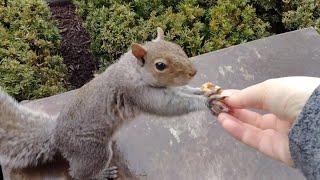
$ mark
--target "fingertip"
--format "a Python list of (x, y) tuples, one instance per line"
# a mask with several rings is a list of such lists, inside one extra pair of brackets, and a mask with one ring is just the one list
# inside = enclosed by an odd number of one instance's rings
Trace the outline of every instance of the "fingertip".
[(225, 96), (227, 97), (223, 100), (226, 102), (230, 102), (230, 98), (231, 98), (233, 102), (234, 96), (235, 95), (241, 91), (239, 90), (229, 89), (227, 90), (222, 91), (221, 95), (224, 96)]
[(233, 120), (235, 119), (231, 117), (225, 117), (222, 123), (221, 124), (221, 125), (226, 132), (232, 136), (237, 139), (241, 139), (241, 135), (242, 135), (244, 131), (243, 126), (239, 121)]
[(226, 118), (226, 113), (220, 113), (217, 118), (217, 119), (219, 123), (220, 121), (221, 125)]
[(231, 92), (226, 92), (227, 95), (229, 93), (230, 95), (224, 99), (224, 102), (229, 106), (232, 108), (242, 108), (243, 104), (242, 106), (240, 96), (240, 91), (235, 91)]
[(261, 109), (262, 106), (265, 93), (265, 89), (263, 85), (264, 84), (257, 84), (246, 88), (239, 91), (234, 91), (230, 97), (225, 98), (225, 103), (229, 106), (233, 108), (239, 109), (248, 108), (256, 108)]

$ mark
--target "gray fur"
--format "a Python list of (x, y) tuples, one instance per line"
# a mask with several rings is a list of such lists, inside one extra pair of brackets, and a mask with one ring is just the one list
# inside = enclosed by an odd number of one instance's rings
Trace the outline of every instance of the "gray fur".
[[(183, 88), (175, 87), (186, 85), (191, 79), (196, 71), (184, 52), (178, 45), (165, 41), (160, 37), (143, 45), (147, 52), (143, 66), (130, 50), (122, 56), (118, 62), (112, 65), (104, 72), (76, 91), (69, 104), (61, 111), (59, 116), (56, 120), (44, 114), (38, 115), (18, 105), (5, 95), (0, 99), (1, 107), (0, 125), (3, 130), (0, 149), (2, 160), (18, 167), (22, 167), (31, 164), (37, 164), (33, 155), (41, 156), (43, 160), (49, 160), (53, 151), (60, 152), (69, 162), (71, 176), (77, 179), (105, 179), (112, 153), (108, 145), (112, 139), (113, 134), (126, 122), (128, 122), (142, 112), (150, 113), (165, 116), (176, 116), (195, 111), (208, 109), (208, 98), (199, 94), (199, 90), (188, 87)], [(165, 73), (154, 71), (154, 62), (159, 59), (169, 63), (170, 68)], [(14, 150), (17, 146), (13, 142), (26, 147), (20, 154)], [(20, 128), (16, 131), (8, 126), (12, 121)], [(18, 138), (10, 141), (9, 137)], [(2, 150), (10, 146), (10, 149)], [(18, 158), (19, 155), (26, 158)], [(18, 154), (16, 158), (13, 154)], [(34, 138), (25, 138), (30, 136)]]
[(46, 114), (33, 111), (20, 105), (0, 88), (0, 156), (1, 164), (9, 167), (18, 168), (29, 166), (35, 166), (39, 163), (45, 162), (52, 159), (55, 150), (52, 144), (53, 137), (52, 133), (56, 123), (55, 117), (51, 117)]

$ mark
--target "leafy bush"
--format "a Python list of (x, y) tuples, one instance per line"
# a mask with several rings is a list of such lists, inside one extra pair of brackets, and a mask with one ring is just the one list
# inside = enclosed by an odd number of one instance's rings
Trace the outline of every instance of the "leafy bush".
[(50, 19), (50, 12), (45, 3), (41, 0), (23, 0), (5, 1), (1, 0), (0, 5), (0, 84), (7, 92), (18, 100), (39, 98), (55, 94), (66, 90), (64, 80), (66, 69), (62, 59), (58, 54), (58, 50), (60, 39), (58, 30), (53, 24)]
[(215, 50), (265, 37), (274, 34), (281, 33), (306, 27), (316, 27), (319, 31), (320, 25), (320, 1), (316, 0), (222, 0), (151, 0), (73, 0), (78, 8), (78, 13), (82, 16), (85, 21), (85, 25), (92, 38), (91, 49), (94, 55), (99, 58), (102, 66), (102, 70), (124, 53), (133, 41), (145, 41), (155, 37), (155, 27), (160, 26), (166, 31), (167, 39), (176, 42), (184, 48), (189, 56), (193, 56)]
[(236, 0), (230, 1), (222, 0), (218, 0), (217, 5), (212, 8), (211, 11), (210, 31), (212, 35), (210, 37), (208, 42), (212, 48), (207, 51), (218, 49), (245, 42), (255, 40), (270, 34), (266, 31), (269, 27), (269, 24), (257, 17), (255, 10), (247, 1), (243, 0)]
[(272, 24), (277, 31), (275, 32), (284, 32), (298, 29), (308, 27), (315, 27), (319, 32), (320, 22), (320, 0), (281, 0), (283, 1), (275, 0), (250, 0), (258, 10), (258, 16)]
[(109, 64), (120, 57), (128, 48), (133, 41), (140, 42), (155, 38), (156, 34), (156, 27), (159, 26), (165, 30), (167, 39), (176, 42), (183, 47), (189, 56), (193, 56), (233, 45), (267, 36), (269, 35), (268, 30), (269, 25), (257, 16), (254, 9), (247, 0), (219, 0), (215, 1), (203, 0), (174, 0), (170, 1), (166, 0), (134, 0), (73, 0), (78, 8), (78, 12), (85, 21), (85, 25), (92, 39), (91, 46), (91, 50), (96, 57), (98, 57), (101, 63), (101, 70), (105, 69)]
[(306, 27), (315, 27), (319, 32), (320, 30), (320, 1), (316, 0), (302, 0), (298, 2), (292, 0), (285, 3), (290, 7), (288, 11), (283, 12), (283, 17), (282, 21), (288, 30), (292, 30), (301, 28)]

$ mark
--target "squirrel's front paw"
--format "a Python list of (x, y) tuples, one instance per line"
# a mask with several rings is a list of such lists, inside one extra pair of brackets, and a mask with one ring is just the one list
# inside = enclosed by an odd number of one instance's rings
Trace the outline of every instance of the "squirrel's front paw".
[(229, 112), (229, 108), (222, 102), (218, 100), (211, 100), (213, 99), (209, 100), (209, 107), (214, 116), (218, 116), (220, 113), (225, 112), (225, 113)]
[(103, 173), (103, 177), (108, 180), (109, 179), (116, 179), (118, 176), (118, 170), (117, 166), (111, 166), (113, 167), (109, 167), (105, 169)]
[(229, 109), (222, 101), (227, 97), (229, 96), (225, 96), (220, 94), (211, 94), (209, 97), (209, 105), (212, 113), (216, 116), (222, 112), (229, 112)]
[(210, 108), (213, 115), (217, 116), (219, 113), (224, 112), (229, 112), (229, 108), (222, 102), (227, 96), (221, 95), (222, 91), (223, 91), (221, 87), (218, 86), (211, 83), (205, 83), (204, 85), (203, 83), (202, 90), (204, 91), (204, 95), (209, 98), (208, 100), (209, 108)]

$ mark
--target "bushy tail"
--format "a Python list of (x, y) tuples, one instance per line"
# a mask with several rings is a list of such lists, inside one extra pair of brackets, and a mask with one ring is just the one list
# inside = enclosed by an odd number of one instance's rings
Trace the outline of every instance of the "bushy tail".
[(0, 159), (1, 165), (8, 166), (14, 168), (20, 168), (28, 166), (33, 166), (51, 160), (55, 154), (53, 143), (53, 129), (55, 126), (56, 122), (55, 118), (43, 113), (37, 112), (20, 105), (19, 103), (6, 93), (0, 88)]

